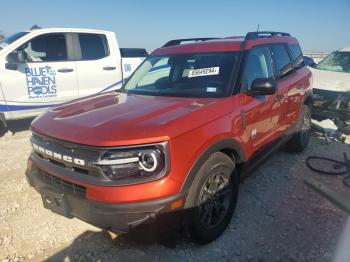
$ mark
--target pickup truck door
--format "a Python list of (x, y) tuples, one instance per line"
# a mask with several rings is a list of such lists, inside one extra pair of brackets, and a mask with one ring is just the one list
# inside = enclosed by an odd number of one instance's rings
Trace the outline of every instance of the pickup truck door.
[(86, 96), (114, 89), (120, 88), (122, 84), (121, 57), (119, 49), (116, 42), (114, 34), (90, 33), (74, 33), (74, 39), (76, 58), (77, 74), (79, 86), (79, 96)]
[(24, 59), (24, 63), (14, 64), (4, 60), (5, 66), (0, 67), (1, 85), (6, 105), (2, 107), (7, 114), (9, 119), (23, 118), (37, 115), (41, 111), (45, 108), (62, 102), (76, 98), (78, 95), (78, 91), (75, 62), (70, 60), (69, 49), (70, 44), (67, 35), (63, 33), (51, 33), (37, 36), (18, 47), (7, 56), (7, 61), (11, 55), (18, 53), (23, 54)]
[(120, 49), (122, 60), (122, 65), (123, 79), (124, 81), (128, 79), (137, 68), (148, 56), (147, 52), (143, 49), (135, 48), (122, 48)]

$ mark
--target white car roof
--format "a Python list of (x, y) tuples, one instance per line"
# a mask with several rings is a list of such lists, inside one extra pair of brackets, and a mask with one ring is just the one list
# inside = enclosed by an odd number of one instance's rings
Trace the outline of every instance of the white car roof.
[(39, 29), (36, 29), (28, 31), (26, 32), (40, 32), (44, 33), (55, 32), (78, 32), (95, 33), (112, 33), (114, 32), (103, 30), (94, 29), (76, 28), (43, 28)]
[(348, 47), (345, 47), (339, 50), (340, 51), (350, 52), (350, 46), (346, 46)]

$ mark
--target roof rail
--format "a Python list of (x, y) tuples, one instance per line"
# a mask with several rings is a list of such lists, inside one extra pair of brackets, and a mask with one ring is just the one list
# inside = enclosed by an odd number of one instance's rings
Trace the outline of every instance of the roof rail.
[(192, 41), (196, 42), (200, 41), (204, 41), (216, 39), (220, 39), (218, 38), (189, 38), (185, 39), (175, 39), (168, 42), (161, 47), (167, 47), (176, 45), (180, 45), (183, 42), (188, 42)]
[(254, 39), (270, 37), (277, 36), (292, 36), (288, 33), (283, 32), (265, 31), (261, 31), (257, 32), (248, 32), (245, 37), (245, 40), (250, 40)]

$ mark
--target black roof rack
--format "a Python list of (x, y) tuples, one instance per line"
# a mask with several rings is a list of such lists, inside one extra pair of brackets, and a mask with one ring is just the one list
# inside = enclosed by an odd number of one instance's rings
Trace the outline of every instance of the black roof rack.
[(245, 40), (250, 40), (254, 39), (270, 37), (277, 36), (292, 36), (288, 33), (283, 32), (265, 31), (261, 31), (257, 32), (248, 32), (245, 37)]
[(178, 39), (172, 40), (163, 45), (162, 47), (167, 47), (176, 45), (180, 45), (183, 42), (188, 42), (192, 41), (193, 42), (204, 41), (216, 39), (220, 39), (218, 38), (189, 38), (185, 39)]

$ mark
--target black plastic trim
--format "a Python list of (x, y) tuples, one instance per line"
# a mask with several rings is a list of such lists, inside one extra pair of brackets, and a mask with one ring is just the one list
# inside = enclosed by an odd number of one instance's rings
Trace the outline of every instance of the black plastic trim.
[(134, 58), (143, 57), (147, 57), (149, 56), (146, 50), (147, 49), (139, 48), (120, 48), (121, 57), (124, 58)]
[(184, 181), (181, 190), (181, 192), (187, 193), (191, 186), (194, 179), (200, 168), (207, 159), (214, 153), (224, 149), (230, 149), (237, 153), (239, 159), (235, 159), (237, 164), (239, 164), (246, 161), (245, 155), (243, 150), (240, 144), (236, 140), (228, 138), (217, 142), (208, 147), (199, 157), (191, 168), (190, 172), (189, 172)]
[(188, 38), (180, 39), (176, 39), (169, 41), (162, 46), (162, 48), (164, 47), (168, 47), (176, 45), (180, 45), (183, 42), (190, 42), (195, 41), (193, 42), (204, 41), (219, 39), (221, 38), (211, 37), (207, 37), (209, 38)]
[[(75, 194), (71, 192), (62, 190), (65, 199), (70, 210), (69, 214), (66, 217), (70, 218), (75, 217), (101, 228), (120, 233), (125, 233), (138, 226), (145, 223), (150, 222), (160, 215), (174, 211), (170, 209), (170, 204), (174, 201), (183, 197), (183, 194), (177, 194), (167, 197), (154, 200), (128, 203), (110, 203), (100, 202), (88, 199), (80, 194)], [(37, 170), (33, 169), (31, 170), (26, 170), (26, 176), (29, 184), (37, 190), (41, 194), (41, 190), (56, 192), (57, 194), (57, 189), (53, 187), (46, 181), (41, 180), (37, 173)]]
[[(35, 139), (35, 135), (42, 138), (43, 142), (34, 141), (34, 142), (46, 149), (51, 150), (53, 149), (43, 144), (46, 140), (57, 144), (61, 144), (67, 148), (73, 149), (74, 152), (80, 150), (94, 151), (100, 155), (95, 159), (86, 159), (82, 156), (80, 157), (90, 163), (86, 166), (79, 166), (79, 165), (63, 163), (64, 166), (55, 164), (51, 162), (46, 158), (41, 157), (33, 151), (30, 157), (34, 163), (51, 174), (61, 174), (65, 179), (69, 180), (69, 178), (95, 185), (112, 186), (119, 186), (134, 185), (158, 180), (168, 175), (170, 168), (170, 152), (168, 142), (163, 142), (128, 146), (112, 147), (99, 147), (89, 146), (71, 143), (43, 136), (37, 133), (33, 133), (31, 140)], [(110, 179), (105, 176), (97, 165), (93, 165), (98, 161), (102, 159), (101, 158), (108, 150), (139, 148), (148, 147), (150, 146), (157, 146), (162, 147), (165, 157), (165, 167), (160, 173), (154, 176), (145, 178), (141, 178), (113, 180)], [(95, 176), (76, 171), (75, 168), (81, 168), (88, 171), (95, 171), (100, 175)], [(68, 155), (75, 158), (79, 158), (78, 152)], [(66, 153), (64, 152), (56, 152), (59, 153)]]
[(258, 31), (254, 32), (248, 32), (245, 37), (245, 40), (251, 40), (261, 38), (271, 37), (276, 36), (292, 36), (288, 33), (283, 32), (267, 31)]

